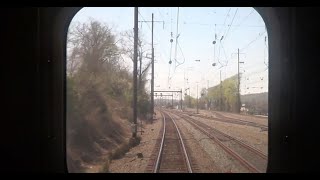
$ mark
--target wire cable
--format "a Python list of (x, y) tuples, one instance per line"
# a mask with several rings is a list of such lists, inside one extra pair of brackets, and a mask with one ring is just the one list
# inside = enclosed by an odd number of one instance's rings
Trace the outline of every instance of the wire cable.
[(228, 59), (226, 54), (225, 49), (222, 43), (221, 46), (224, 52), (226, 64), (223, 66), (227, 66), (228, 64)]
[[(232, 8), (229, 8), (228, 13), (226, 15), (223, 26), (225, 26), (226, 21), (231, 9)], [(223, 29), (221, 29), (218, 34), (220, 34), (222, 30)]]
[(250, 13), (244, 18), (243, 17), (242, 21), (239, 21), (241, 22), (237, 25), (235, 27), (231, 32), (233, 32), (239, 27), (240, 27), (241, 24), (254, 12), (254, 9), (252, 9)]
[(217, 43), (217, 39), (216, 28), (216, 23), (215, 25), (215, 33), (214, 42), (215, 40), (214, 49), (214, 54), (213, 63), (215, 63), (216, 56), (215, 53), (215, 48), (216, 50), (215, 45)]
[(177, 22), (176, 35), (175, 50), (175, 56), (174, 61), (175, 59), (175, 65), (174, 72), (175, 72), (177, 60), (177, 51), (178, 41), (179, 33), (178, 35), (179, 31), (178, 33), (179, 23), (179, 8), (178, 6), (177, 17)]
[(268, 63), (266, 61), (266, 49), (268, 48), (267, 45), (267, 36), (265, 36), (265, 42), (264, 55), (264, 63), (266, 67), (266, 71), (268, 68)]
[(181, 63), (177, 61), (179, 64), (174, 68), (176, 68), (181, 65), (185, 62), (185, 57), (179, 43), (178, 44), (179, 48), (181, 53), (183, 57), (183, 62)]
[(234, 19), (238, 11), (238, 8), (237, 8), (232, 20), (230, 25), (229, 26), (229, 27), (225, 35), (224, 36), (225, 40), (227, 36), (231, 26), (232, 26)]
[[(235, 17), (238, 11), (238, 7), (235, 12), (231, 22), (228, 26), (229, 26), (226, 32), (222, 37), (220, 41), (221, 46), (223, 49), (226, 60), (226, 64), (224, 65), (223, 65), (219, 62), (222, 66), (219, 68), (221, 68), (228, 65), (228, 58), (227, 58), (225, 49), (223, 45), (223, 41), (221, 44), (221, 41), (224, 37), (224, 42), (229, 32), (230, 28), (232, 25)], [(220, 45), (219, 47), (219, 55), (220, 53)]]
[(258, 40), (259, 38), (260, 37), (265, 33), (267, 32), (265, 30), (263, 33), (259, 33), (259, 35), (253, 40), (245, 46), (239, 50), (242, 51), (247, 48), (254, 42)]
[(145, 19), (140, 12), (139, 10), (138, 12), (142, 18), (145, 23), (146, 23), (150, 30), (151, 31), (152, 30), (150, 26), (146, 21)]

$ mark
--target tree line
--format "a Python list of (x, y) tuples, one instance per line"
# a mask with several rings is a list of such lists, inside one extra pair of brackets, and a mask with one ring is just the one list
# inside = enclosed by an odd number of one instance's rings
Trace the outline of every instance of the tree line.
[[(231, 77), (226, 79), (216, 86), (208, 88), (209, 89), (203, 88), (201, 89), (200, 94), (201, 94), (198, 100), (198, 105), (199, 109), (206, 109), (224, 111), (233, 112), (237, 112), (240, 110), (239, 105), (240, 101), (238, 97), (238, 83), (237, 79), (238, 77), (239, 76), (235, 75)], [(186, 107), (195, 108), (197, 107), (197, 99), (185, 94), (184, 103)]]
[[(70, 25), (67, 40), (67, 95), (67, 142), (68, 164), (78, 171), (82, 163), (91, 163), (101, 159), (105, 152), (116, 147), (124, 141), (128, 132), (124, 131), (119, 119), (125, 119), (128, 123), (132, 122), (133, 77), (132, 70), (125, 59), (133, 60), (133, 31), (115, 32), (108, 25), (93, 19), (83, 23), (75, 22)], [(145, 91), (146, 75), (150, 65), (150, 60), (146, 59), (143, 55), (146, 51), (142, 38), (139, 38), (139, 46), (138, 103), (138, 114), (139, 118), (146, 118), (149, 111), (150, 103), (150, 95)]]
[[(198, 105), (199, 109), (205, 109), (221, 111), (233, 112), (238, 113), (242, 104), (246, 109), (246, 113), (251, 114), (255, 114), (268, 115), (268, 92), (254, 94), (242, 95), (238, 96), (238, 74), (230, 77), (221, 82), (220, 84), (213, 87), (207, 88), (209, 89), (203, 88), (201, 89), (200, 94), (201, 94), (198, 100)], [(193, 108), (197, 108), (197, 99), (185, 93), (184, 99), (184, 103), (185, 107)]]

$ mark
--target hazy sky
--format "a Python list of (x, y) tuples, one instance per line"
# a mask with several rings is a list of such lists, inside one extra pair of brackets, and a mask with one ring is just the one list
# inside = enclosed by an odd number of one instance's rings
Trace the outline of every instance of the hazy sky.
[[(177, 16), (178, 8), (165, 7), (163, 8), (139, 7), (139, 21), (151, 21), (152, 12), (154, 15), (154, 20), (160, 22), (154, 22), (155, 74), (155, 90), (178, 90), (190, 87), (192, 96), (196, 96), (196, 88), (198, 83), (200, 95), (200, 89), (218, 85), (220, 80), (220, 69), (222, 80), (236, 74), (238, 70), (238, 57), (237, 52), (240, 48), (240, 61), (245, 63), (240, 64), (240, 73), (244, 73), (241, 79), (241, 94), (264, 92), (268, 91), (268, 53), (267, 34), (264, 22), (260, 16), (253, 8), (241, 7), (219, 7), (215, 8), (203, 7), (180, 7), (178, 19), (178, 34), (177, 31)], [(89, 7), (81, 9), (74, 17), (73, 21), (84, 22), (91, 18), (104, 22), (111, 26), (116, 33), (129, 30), (133, 30), (134, 22), (134, 8), (130, 7), (124, 7), (118, 8), (114, 7), (102, 8)], [(142, 31), (143, 38), (147, 43), (151, 44), (151, 23), (147, 22), (139, 22), (139, 31)], [(176, 46), (176, 36), (179, 35), (177, 49)], [(214, 61), (217, 65), (215, 67), (211, 66)], [(171, 49), (171, 31), (173, 41)], [(132, 62), (128, 61), (128, 65), (132, 66)], [(220, 42), (221, 36), (225, 37)], [(172, 64), (168, 65), (171, 58)], [(213, 43), (216, 36), (216, 44)], [(185, 62), (178, 66), (179, 63)]]

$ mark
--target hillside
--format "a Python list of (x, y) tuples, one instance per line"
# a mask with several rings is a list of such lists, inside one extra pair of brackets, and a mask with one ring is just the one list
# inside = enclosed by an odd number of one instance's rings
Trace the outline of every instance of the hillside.
[[(126, 55), (127, 52), (125, 48), (115, 43), (115, 39), (119, 34), (112, 33), (111, 29), (107, 25), (91, 19), (90, 21), (83, 24), (76, 24), (70, 27), (68, 34), (67, 85), (67, 107), (66, 111), (67, 121), (67, 163), (69, 172), (108, 172), (109, 161), (120, 157), (139, 141), (139, 138), (131, 139), (132, 107), (133, 88), (131, 71), (122, 63), (120, 54)], [(144, 70), (145, 74), (139, 74), (138, 107), (138, 117), (143, 118), (147, 116), (149, 104), (149, 97), (145, 90), (147, 66)], [(94, 167), (97, 167), (94, 171)]]

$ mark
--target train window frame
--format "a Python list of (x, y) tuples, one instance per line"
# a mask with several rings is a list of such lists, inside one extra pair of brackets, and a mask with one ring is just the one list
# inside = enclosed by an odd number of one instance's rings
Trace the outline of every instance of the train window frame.
[[(52, 61), (51, 65), (52, 69), (52, 76), (51, 76), (53, 96), (52, 95), (53, 106), (50, 112), (52, 116), (52, 120), (55, 124), (55, 143), (60, 144), (56, 152), (51, 152), (55, 154), (53, 157), (63, 157), (58, 160), (56, 159), (50, 159), (60, 164), (60, 167), (57, 171), (68, 172), (67, 164), (66, 143), (66, 72), (66, 59), (67, 35), (69, 26), (75, 14), (83, 8), (81, 7), (64, 7), (66, 8), (61, 8), (54, 19), (53, 26), (52, 49)], [(283, 70), (286, 59), (288, 58), (286, 52), (281, 51), (284, 44), (284, 40), (281, 35), (283, 34), (280, 24), (280, 20), (276, 13), (275, 9), (270, 7), (252, 7), (258, 12), (265, 23), (268, 35), (269, 72), (268, 77), (269, 75), (268, 115), (269, 113), (268, 122), (268, 158), (267, 173), (272, 171), (277, 168), (276, 162), (277, 155), (274, 156), (279, 150), (271, 148), (274, 144), (280, 143), (275, 138), (280, 132), (285, 134), (287, 132), (284, 132), (278, 128), (284, 120), (281, 121), (281, 114), (280, 110), (284, 107), (289, 105), (279, 103), (280, 96), (283, 92), (283, 83), (286, 79)]]

